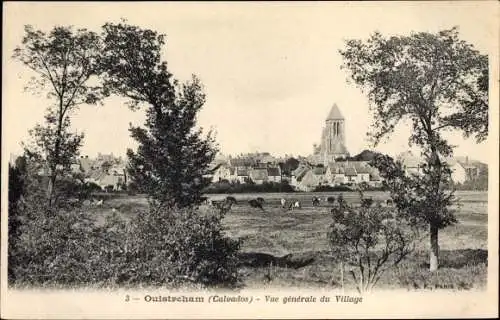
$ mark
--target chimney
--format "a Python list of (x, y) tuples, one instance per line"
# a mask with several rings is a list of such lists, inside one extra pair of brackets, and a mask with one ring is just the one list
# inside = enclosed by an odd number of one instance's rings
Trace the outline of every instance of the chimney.
[(468, 166), (469, 163), (469, 159), (467, 155), (466, 157), (466, 163)]

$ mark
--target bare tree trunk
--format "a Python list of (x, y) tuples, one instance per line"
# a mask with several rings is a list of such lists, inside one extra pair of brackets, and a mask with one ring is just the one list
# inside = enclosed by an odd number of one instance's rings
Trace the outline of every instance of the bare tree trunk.
[(52, 203), (52, 201), (53, 188), (54, 184), (52, 178), (53, 177), (49, 177), (49, 179), (46, 194), (47, 199), (48, 201), (50, 207)]
[(430, 246), (431, 244), (430, 253), (430, 269), (428, 269), (432, 272), (437, 270), (439, 265), (439, 260), (438, 262), (439, 254), (438, 233), (438, 227), (431, 223), (430, 228)]
[(55, 171), (55, 166), (50, 165), (50, 172), (48, 178), (48, 183), (47, 187), (46, 196), (48, 201), (48, 205), (51, 206), (52, 206), (53, 202), (54, 194), (55, 183), (57, 178)]

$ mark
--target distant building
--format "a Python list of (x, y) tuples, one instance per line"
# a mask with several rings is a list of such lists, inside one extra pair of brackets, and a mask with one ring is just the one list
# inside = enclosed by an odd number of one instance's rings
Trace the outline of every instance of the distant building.
[(270, 168), (267, 168), (268, 180), (270, 182), (278, 182), (278, 183), (282, 181), (282, 176), (281, 171), (279, 167), (274, 167)]
[(328, 181), (329, 185), (333, 186), (342, 184), (351, 183), (355, 184), (365, 182), (369, 184), (374, 184), (380, 180), (380, 178), (377, 170), (369, 165), (367, 161), (338, 161), (340, 162), (331, 163), (327, 166), (325, 175)]
[(402, 153), (396, 157), (396, 160), (400, 161), (402, 163), (403, 169), (408, 174), (421, 174), (422, 172), (422, 162), (421, 158), (414, 155), (411, 151), (407, 151)]
[(239, 167), (238, 169), (237, 167), (235, 171), (236, 175), (236, 181), (240, 183), (247, 183), (249, 180), (249, 171), (247, 168), (243, 167)]
[(445, 160), (449, 166), (451, 171), (451, 177), (454, 183), (464, 183), (467, 179), (468, 181), (467, 173), (466, 169), (456, 160), (452, 158)]
[(303, 163), (302, 163), (292, 172), (291, 179), (291, 185), (295, 187), (298, 187), (300, 182), (305, 175), (311, 168)]
[(256, 184), (261, 184), (268, 181), (268, 173), (267, 169), (263, 168), (264, 169), (254, 169), (250, 170), (249, 176), (251, 180), (252, 181)]
[[(212, 177), (212, 182), (219, 182), (224, 180), (228, 180), (228, 181), (232, 180), (231, 177), (231, 170), (229, 166), (225, 165), (219, 165), (215, 170)], [(234, 174), (234, 169), (233, 171), (233, 176)]]
[[(402, 162), (403, 168), (407, 174), (423, 174), (423, 159), (414, 155), (410, 150), (406, 152), (402, 153), (396, 159)], [(446, 162), (450, 168), (451, 172), (451, 178), (453, 182), (458, 183), (462, 183), (468, 180), (470, 172), (474, 172), (475, 170), (469, 168), (469, 173), (465, 167), (455, 158), (447, 158), (441, 160)]]

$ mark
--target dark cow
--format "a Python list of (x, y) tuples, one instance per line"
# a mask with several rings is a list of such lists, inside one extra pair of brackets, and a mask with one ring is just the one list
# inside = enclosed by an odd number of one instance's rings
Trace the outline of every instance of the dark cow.
[(366, 207), (370, 207), (373, 203), (374, 202), (372, 198), (371, 197), (369, 198), (363, 198), (361, 201), (361, 205)]
[(236, 204), (237, 204), (237, 203), (236, 199), (232, 196), (228, 196), (227, 198), (226, 196), (226, 202), (229, 202), (233, 204), (233, 205)]
[(313, 207), (315, 207), (320, 205), (320, 199), (317, 197), (315, 195), (312, 199), (312, 203)]
[(331, 204), (333, 204), (335, 201), (335, 197), (331, 196), (329, 197), (327, 197), (327, 202)]
[(256, 199), (252, 199), (248, 201), (249, 205), (253, 208), (260, 208), (263, 212), (264, 210), (264, 209), (261, 202)]
[(387, 199), (386, 202), (387, 207), (388, 206), (392, 206), (393, 204), (393, 200), (391, 199)]
[(212, 200), (211, 202), (212, 206), (216, 207), (217, 209), (226, 211), (230, 210), (233, 204), (231, 201), (223, 200)]
[(209, 200), (208, 197), (202, 196), (201, 198), (200, 196), (201, 203), (208, 204), (209, 204)]
[(259, 203), (263, 204), (265, 201), (264, 202), (264, 198), (260, 197), (257, 197), (256, 199)]

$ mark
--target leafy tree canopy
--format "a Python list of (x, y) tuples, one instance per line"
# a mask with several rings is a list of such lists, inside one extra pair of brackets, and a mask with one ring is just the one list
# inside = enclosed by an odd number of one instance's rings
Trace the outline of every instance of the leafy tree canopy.
[(345, 50), (339, 51), (344, 59), (343, 67), (351, 73), (353, 81), (367, 93), (370, 100), (374, 118), (371, 135), (376, 144), (384, 137), (391, 133), (400, 121), (407, 119), (413, 123), (413, 131), (410, 141), (420, 145), (424, 143), (422, 136), (432, 133), (432, 142), (444, 153), (448, 153), (449, 149), (439, 133), (441, 129), (461, 129), (466, 137), (473, 136), (479, 142), (487, 138), (488, 128), (488, 61), (487, 56), (474, 49), (472, 45), (459, 39), (458, 29), (454, 28), (433, 34), (424, 32), (412, 34), (411, 36), (398, 36), (384, 37), (377, 32), (364, 42), (360, 40), (349, 40)]

